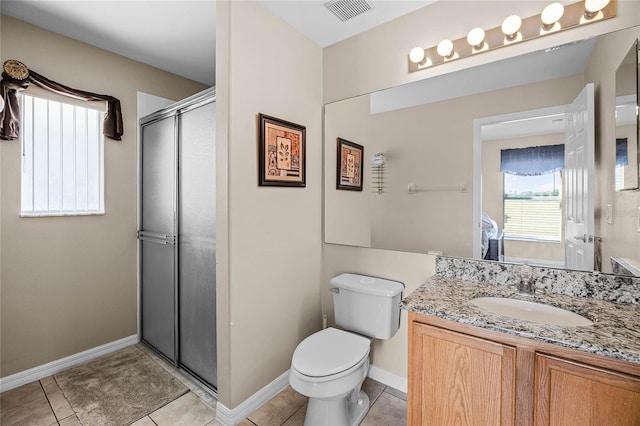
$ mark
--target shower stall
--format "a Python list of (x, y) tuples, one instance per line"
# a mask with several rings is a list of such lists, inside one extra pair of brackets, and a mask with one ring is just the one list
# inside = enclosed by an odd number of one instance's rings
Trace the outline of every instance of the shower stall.
[(141, 330), (142, 341), (179, 368), (189, 373), (214, 391), (217, 385), (216, 326), (216, 224), (215, 89), (211, 88), (140, 119), (140, 132), (139, 251)]

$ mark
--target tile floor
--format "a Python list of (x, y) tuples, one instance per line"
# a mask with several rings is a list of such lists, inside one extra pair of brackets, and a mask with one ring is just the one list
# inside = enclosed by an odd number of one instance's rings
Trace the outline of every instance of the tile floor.
[[(406, 394), (367, 378), (364, 383), (362, 388), (370, 398), (370, 409), (361, 424), (363, 426), (401, 426), (406, 425), (407, 409)], [(303, 426), (307, 403), (307, 398), (299, 394), (289, 386), (248, 417), (240, 426)]]
[[(82, 426), (53, 376), (42, 379), (0, 394), (0, 425), (5, 426), (21, 425), (40, 426), (58, 425), (63, 426)], [(221, 426), (215, 419), (215, 399), (203, 388), (143, 347), (140, 347), (168, 371), (183, 382), (191, 391), (132, 424), (132, 426)], [(294, 391), (290, 386), (281, 392), (248, 417), (240, 426), (290, 426), (303, 425), (307, 402), (307, 398)], [(369, 395), (371, 407), (362, 424), (364, 426), (399, 426), (406, 425), (406, 395), (371, 379), (366, 379), (362, 389)]]

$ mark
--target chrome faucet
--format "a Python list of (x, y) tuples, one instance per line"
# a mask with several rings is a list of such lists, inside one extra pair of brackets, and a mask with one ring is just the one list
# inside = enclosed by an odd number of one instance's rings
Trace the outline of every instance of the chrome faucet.
[(532, 280), (533, 272), (532, 267), (525, 263), (519, 267), (518, 271), (520, 275), (520, 281), (517, 286), (517, 290), (522, 293), (529, 294), (534, 294), (534, 288)]

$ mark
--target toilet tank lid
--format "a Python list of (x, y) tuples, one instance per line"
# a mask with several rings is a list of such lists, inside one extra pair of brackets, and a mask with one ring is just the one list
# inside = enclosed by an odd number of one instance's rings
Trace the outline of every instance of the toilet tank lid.
[(394, 297), (400, 294), (404, 289), (404, 284), (400, 282), (374, 277), (350, 273), (344, 273), (331, 279), (330, 282), (332, 286), (361, 293), (365, 293), (380, 296)]

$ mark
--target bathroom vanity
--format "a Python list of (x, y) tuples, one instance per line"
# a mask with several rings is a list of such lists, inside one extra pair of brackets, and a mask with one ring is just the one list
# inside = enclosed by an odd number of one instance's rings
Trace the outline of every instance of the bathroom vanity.
[[(518, 266), (451, 258), (437, 258), (435, 275), (404, 299), (401, 306), (409, 312), (409, 352), (408, 425), (444, 424), (493, 425), (640, 425), (640, 286), (636, 278), (534, 268), (535, 295), (520, 294), (513, 285), (518, 278)], [(527, 301), (560, 308), (580, 315), (592, 321), (594, 325), (571, 327), (546, 324), (544, 313), (534, 322), (497, 314), (472, 304), (473, 299), (486, 296)]]

